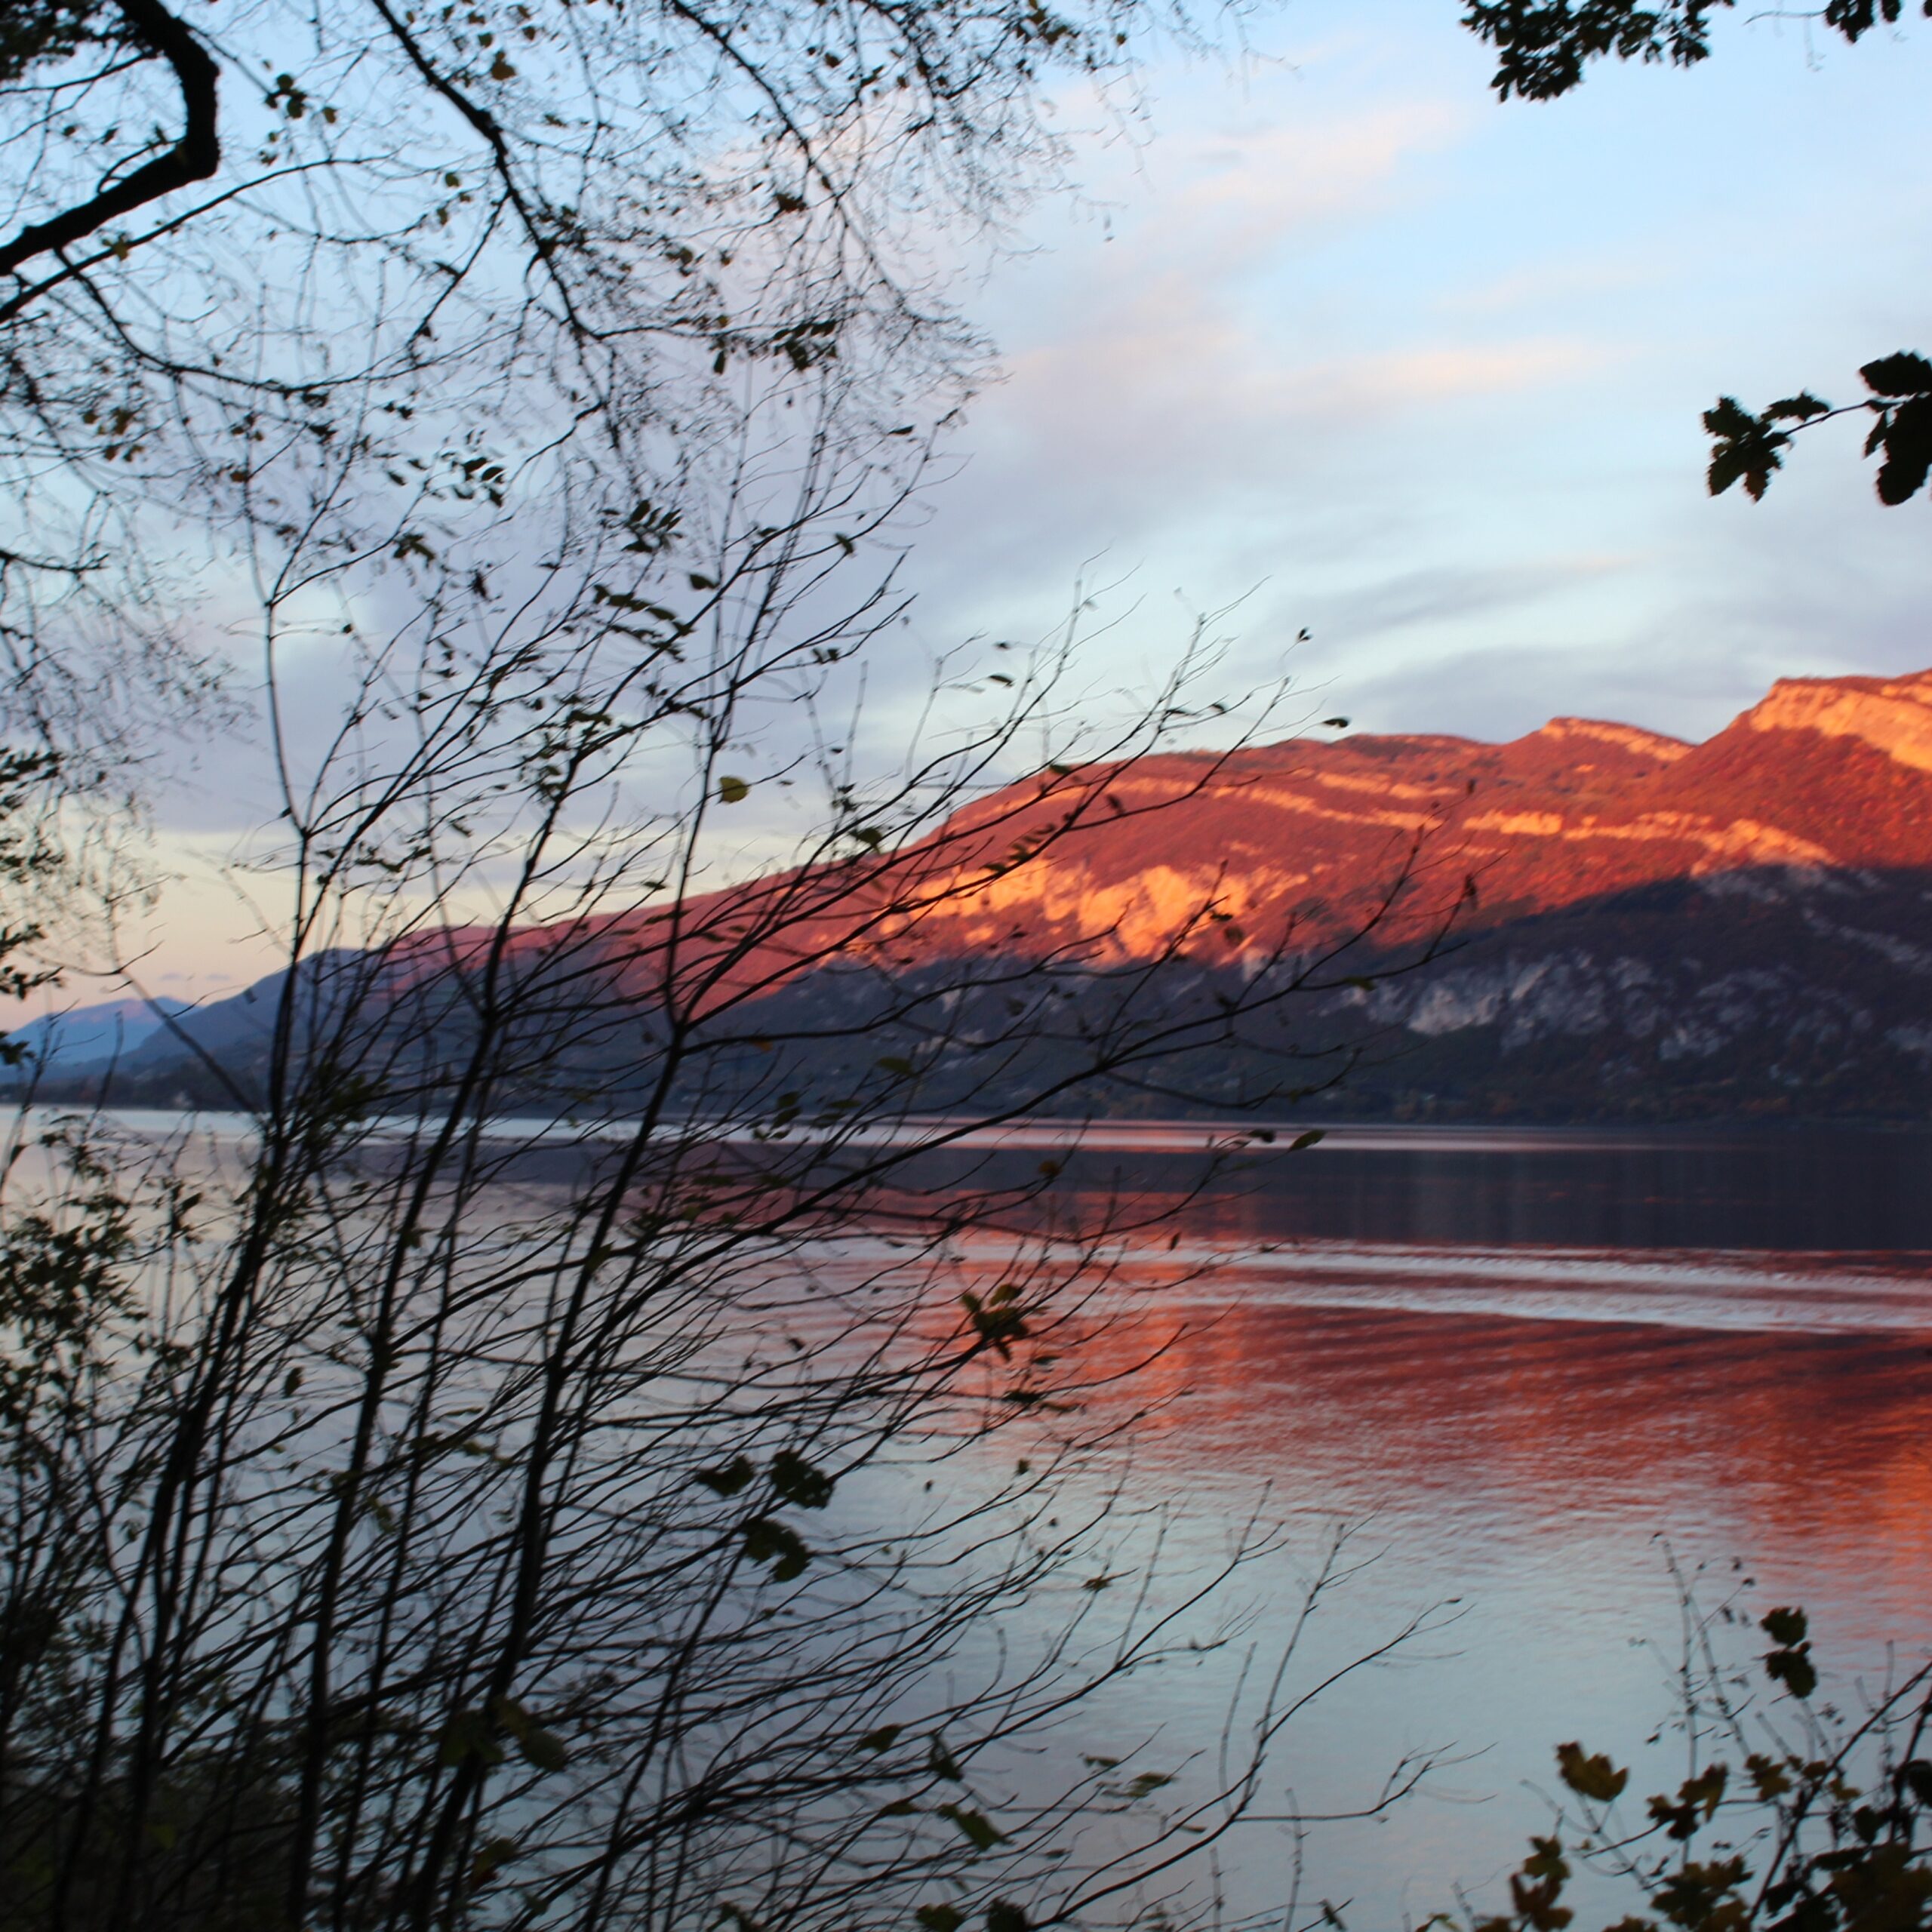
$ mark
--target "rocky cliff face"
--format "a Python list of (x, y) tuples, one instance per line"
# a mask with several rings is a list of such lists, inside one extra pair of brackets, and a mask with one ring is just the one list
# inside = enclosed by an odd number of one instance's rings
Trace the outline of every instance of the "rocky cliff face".
[[(675, 950), (663, 909), (518, 934), (509, 949), (533, 985), (551, 974), (574, 1003), (595, 986), (601, 1040), (648, 1037), (671, 968), (706, 986), (685, 1007), (730, 1015), (737, 1037), (783, 1036), (807, 1084), (850, 1084), (901, 1059), (933, 1068), (931, 1103), (958, 1100), (935, 1038), (986, 1034), (974, 1001), (1031, 1027), (1009, 966), (1049, 959), (1066, 1025), (1029, 1036), (1029, 1054), (1080, 1052), (1081, 1002), (1097, 1011), (1122, 989), (1211, 1017), (1326, 961), (1266, 1039), (1234, 1026), (1189, 1049), (1186, 1089), (1211, 1106), (1270, 1091), (1264, 1062), (1353, 1068), (1323, 1109), (1400, 1116), (1636, 1118), (1852, 1114), (1918, 1119), (1932, 1115), (1932, 671), (1899, 679), (1786, 680), (1717, 736), (1695, 746), (1617, 724), (1563, 718), (1504, 745), (1441, 736), (1354, 736), (1044, 774), (979, 802), (934, 836), (900, 853), (750, 882), (683, 907)], [(371, 961), (350, 960), (347, 1011), (402, 1013), (428, 1061), (450, 1047), (471, 935)], [(143, 1044), (115, 1074), (122, 1097), (174, 1092), (183, 1052), (174, 1035)], [(263, 1026), (244, 995), (188, 1023), (225, 1063)], [(548, 1023), (532, 1025), (527, 1097), (561, 1060)], [(1171, 1111), (1172, 1088), (1101, 1096), (1125, 1111)], [(598, 1070), (624, 1057), (602, 1044), (577, 1057)], [(634, 1074), (612, 1072), (613, 1105)]]
[(1255, 957), (1297, 936), (1311, 945), (1334, 940), (1369, 916), (1417, 853), (1395, 924), (1406, 934), (1441, 917), (1467, 877), (1476, 881), (1476, 909), (1463, 925), (1488, 929), (1674, 879), (1709, 882), (1715, 894), (1748, 897), (1843, 874), (1837, 897), (1868, 874), (1932, 866), (1932, 671), (1905, 679), (1786, 680), (1720, 735), (1696, 746), (1615, 724), (1562, 718), (1502, 746), (1444, 737), (1351, 737), (1327, 744), (1295, 740), (1215, 761), (1174, 756), (1149, 761), (1099, 788), (1124, 808), (1162, 807), (1152, 816), (1100, 816), (1048, 865), (1021, 869), (952, 909), (928, 943), (964, 948), (1061, 940), (1106, 929), (1118, 957), (1146, 956), (1161, 946), (1186, 909), (1213, 897), (1240, 928), (1235, 950)]
[(922, 949), (1031, 952), (1086, 942), (1101, 961), (1152, 958), (1201, 906), (1217, 909), (1192, 954), (1249, 973), (1366, 931), (1383, 967), (1446, 924), (1451, 949), (1432, 964), (1331, 995), (1329, 1014), (1371, 1045), (1371, 1061), (1336, 1101), (1361, 1112), (1623, 1117), (1858, 1112), (1919, 1118), (1932, 1112), (1932, 671), (1905, 678), (1786, 680), (1711, 740), (1695, 746), (1617, 724), (1564, 718), (1501, 746), (1444, 737), (1360, 737), (1255, 749), (1226, 761), (1163, 758), (1096, 784), (1109, 808), (1054, 853), (939, 909), (920, 929)]

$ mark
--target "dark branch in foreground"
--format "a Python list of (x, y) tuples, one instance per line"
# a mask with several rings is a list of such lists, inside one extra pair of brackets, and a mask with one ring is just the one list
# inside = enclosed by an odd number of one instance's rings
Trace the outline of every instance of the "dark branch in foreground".
[(23, 264), (42, 254), (57, 254), (113, 221), (188, 184), (213, 176), (220, 165), (217, 68), (214, 60), (189, 29), (157, 0), (115, 0), (134, 37), (170, 66), (180, 88), (184, 118), (182, 132), (174, 146), (82, 203), (46, 221), (29, 225), (0, 249), (0, 274), (17, 274)]

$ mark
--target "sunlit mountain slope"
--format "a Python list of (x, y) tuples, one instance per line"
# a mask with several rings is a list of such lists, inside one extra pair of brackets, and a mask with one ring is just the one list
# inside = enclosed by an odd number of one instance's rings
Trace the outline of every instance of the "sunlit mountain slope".
[[(1917, 1118), (1932, 1113), (1932, 671), (1905, 678), (1786, 680), (1707, 743), (1692, 745), (1618, 724), (1564, 718), (1500, 746), (1449, 737), (1358, 735), (1046, 773), (980, 800), (927, 838), (665, 906), (518, 933), (509, 948), (516, 969), (596, 996), (608, 1066), (621, 1027), (677, 1005), (755, 1037), (763, 1026), (795, 1042), (800, 1078), (850, 1083), (900, 1036), (948, 1097), (931, 1017), (915, 1019), (889, 986), (971, 985), (975, 974), (1041, 961), (1101, 990), (1154, 971), (1172, 1001), (1213, 1003), (1217, 988), (1289, 980), (1340, 950), (1296, 997), (1298, 1052), (1315, 1035), (1341, 1043), (1353, 1069), (1327, 1109), (1407, 1115), (1651, 1118), (1854, 1113)], [(475, 970), (480, 935), (417, 936), (364, 974), (360, 998), (373, 1006)], [(199, 1094), (177, 1028), (125, 1056), (115, 1091), (130, 1097)], [(1216, 1048), (1191, 1048), (1191, 1091), (1232, 1104), (1257, 1095), (1258, 1043), (1232, 1032)], [(273, 1005), (257, 992), (186, 1022), (227, 1060)], [(1123, 1111), (1158, 1111), (1158, 1098), (1123, 1087), (1098, 1099)], [(540, 1034), (524, 1101), (538, 1103)]]

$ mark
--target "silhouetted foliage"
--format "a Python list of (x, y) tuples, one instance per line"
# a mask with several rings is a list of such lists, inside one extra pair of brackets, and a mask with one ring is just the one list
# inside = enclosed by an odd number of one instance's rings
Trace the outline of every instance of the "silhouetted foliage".
[[(1500, 97), (1546, 101), (1576, 88), (1591, 62), (1607, 57), (1690, 66), (1709, 57), (1712, 19), (1736, 0), (1669, 0), (1663, 5), (1643, 5), (1639, 0), (1470, 0), (1463, 23), (1497, 51), (1499, 63), (1491, 83)], [(1703, 418), (1715, 444), (1706, 481), (1713, 497), (1740, 481), (1752, 499), (1761, 498), (1795, 430), (1842, 415), (1869, 414), (1873, 419), (1864, 452), (1883, 458), (1875, 480), (1878, 499), (1887, 507), (1902, 504), (1922, 489), (1932, 466), (1932, 363), (1919, 354), (1903, 351), (1867, 362), (1860, 371), (1871, 395), (1863, 401), (1836, 408), (1806, 391), (1754, 413), (1731, 397), (1723, 397)], [(1908, 0), (1831, 0), (1812, 17), (1853, 43), (1879, 26), (1900, 22), (1909, 10)], [(1921, 0), (1918, 11), (1932, 19), (1932, 0)]]
[(1921, 1667), (1849, 1712), (1823, 1703), (1805, 1612), (1785, 1606), (1771, 1610), (1756, 1625), (1767, 1644), (1755, 1666), (1785, 1710), (1782, 1719), (1761, 1703), (1749, 1675), (1722, 1661), (1708, 1622), (1694, 1630), (1678, 1717), (1691, 1764), (1675, 1789), (1649, 1795), (1638, 1817), (1623, 1807), (1631, 1773), (1574, 1741), (1556, 1748), (1557, 1774), (1577, 1809), (1560, 1815), (1511, 1878), (1509, 1911), (1457, 1918), (1440, 1914), (1429, 1925), (1482, 1932), (1561, 1932), (1580, 1916), (1568, 1890), (1586, 1872), (1615, 1900), (1604, 1913), (1608, 1932), (1910, 1932), (1932, 1921), (1932, 1666)]
[[(2, 1251), (0, 1543), (0, 1840), (14, 1924), (94, 1932), (203, 1928), (678, 1927), (722, 1913), (745, 1932), (1111, 1921), (1241, 1823), (1278, 1730), (1299, 1706), (1290, 1631), (1213, 1769), (1177, 1798), (1167, 1770), (1078, 1754), (1069, 1723), (1160, 1658), (1217, 1642), (1211, 1593), (1270, 1537), (1257, 1525), (1210, 1572), (1161, 1581), (1158, 1514), (1130, 1508), (1106, 1472), (1146, 1349), (1111, 1288), (1120, 1256), (1168, 1223), (1172, 1200), (1052, 1194), (1058, 1160), (1003, 1161), (975, 1138), (1339, 983), (1340, 952), (1280, 949), (1205, 1011), (1169, 999), (1170, 971), (1222, 949), (1215, 891), (1177, 909), (1161, 959), (1103, 980), (1112, 931), (1101, 918), (1047, 959), (964, 958), (907, 977), (918, 1057), (878, 1054), (871, 1012), (835, 1075), (788, 1086), (797, 1044), (849, 1030), (839, 1010), (802, 1006), (783, 1030), (756, 999), (817, 958), (849, 958), (890, 991), (904, 933), (1069, 848), (1186, 709), (1178, 683), (1098, 761), (1068, 755), (1034, 784), (975, 798), (973, 775), (1022, 733), (1054, 728), (1051, 681), (1029, 678), (991, 721), (860, 792), (843, 776), (813, 824), (811, 863), (652, 910), (646, 875), (691, 876), (709, 847), (723, 748), (756, 754), (740, 721), (791, 659), (758, 629), (686, 668), (673, 711), (617, 729), (594, 681), (628, 675), (628, 641), (561, 639), (472, 695), (448, 734), (426, 710), (395, 768), (337, 744), (304, 777), (290, 869), (311, 881), (270, 1005), (251, 1118), (205, 1143), (191, 1121), (158, 1140), (20, 1121)], [(688, 781), (667, 785), (645, 755), (696, 721), (704, 746)], [(494, 919), (457, 917), (466, 869), (512, 879)], [(533, 689), (561, 692), (571, 723), (525, 708)], [(505, 1100), (536, 1095), (548, 1118), (506, 1118)], [(1407, 1765), (1366, 1810), (1414, 1783)]]
[[(206, 703), (225, 671), (206, 620), (235, 578), (308, 582), (296, 551), (355, 568), (363, 596), (500, 595), (584, 523), (608, 527), (633, 567), (598, 613), (669, 651), (734, 593), (706, 558), (701, 478), (759, 390), (804, 445), (830, 390), (867, 436), (883, 494), (905, 485), (986, 365), (986, 349), (952, 299), (950, 251), (1002, 222), (1059, 168), (1065, 144), (1041, 103), (1053, 75), (1125, 74), (1141, 33), (1179, 18), (1159, 0), (810, 5), (521, 0), (422, 10), (358, 0), (29, 0), (0, 23), (0, 721), (61, 751), (77, 786)], [(838, 535), (857, 546), (872, 526), (857, 504)]]
[[(905, 651), (897, 523), (986, 355), (950, 298), (961, 236), (1004, 218), (1059, 160), (1048, 81), (1124, 71), (1146, 5), (531, 2), (419, 10), (372, 0), (121, 1), (10, 12), (0, 70), (8, 239), (0, 257), (0, 722), (90, 797), (116, 785), (118, 756), (221, 681), (200, 639), (245, 635), (265, 797), (251, 869), (279, 962), (225, 1043), (171, 1017), (169, 1036), (240, 1117), (141, 1128), (21, 1112), (5, 1153), (0, 1391), (0, 1923), (51, 1932), (426, 1932), (567, 1924), (583, 1931), (894, 1932), (1129, 1918), (1243, 1820), (1296, 1691), (1279, 1653), (1185, 1795), (1165, 1768), (1079, 1751), (1069, 1724), (1157, 1659), (1223, 1636), (1201, 1598), (1271, 1537), (1257, 1524), (1211, 1573), (1159, 1588), (1160, 1524), (1104, 1475), (1145, 1352), (1112, 1292), (1118, 1256), (1164, 1209), (1113, 1196), (1048, 1204), (1057, 1160), (999, 1161), (973, 1137), (1041, 1110), (1078, 1116), (1107, 1079), (1159, 1080), (1346, 975), (1347, 943), (1264, 948), (1231, 989), (1172, 996), (1226, 961), (1230, 912), (1211, 878), (1165, 906), (1153, 950), (1118, 957), (1119, 906), (1084, 915), (1044, 958), (977, 950), (906, 968), (921, 922), (1013, 889), (1125, 805), (1109, 792), (1181, 731), (1217, 734), (1203, 783), (1271, 712), (1206, 701), (1207, 651), (1115, 710), (1072, 687), (1078, 651), (934, 653), (880, 749), (860, 704), (866, 660)], [(820, 968), (864, 979), (868, 1003), (764, 1005)], [(1287, 1035), (1273, 1091), (1318, 1089), (1339, 1063)], [(1384, 907), (1414, 886), (1411, 849), (1391, 855)]]

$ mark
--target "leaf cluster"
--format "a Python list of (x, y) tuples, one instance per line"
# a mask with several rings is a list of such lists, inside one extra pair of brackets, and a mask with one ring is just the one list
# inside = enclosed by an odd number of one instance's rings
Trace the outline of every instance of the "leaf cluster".
[[(1552, 100), (1574, 89), (1592, 63), (1606, 57), (1690, 66), (1709, 57), (1712, 19), (1736, 0), (1666, 0), (1657, 5), (1634, 0), (1469, 0), (1463, 23), (1498, 53), (1492, 85), (1501, 99)], [(1903, 352), (1867, 362), (1861, 371), (1873, 398), (1863, 405), (1875, 416), (1865, 454), (1883, 455), (1875, 484), (1881, 504), (1897, 506), (1918, 493), (1932, 468), (1932, 365), (1920, 355)], [(1731, 396), (1723, 396), (1702, 418), (1714, 444), (1706, 481), (1713, 497), (1741, 482), (1752, 500), (1761, 499), (1791, 441), (1792, 430), (1843, 413), (1804, 391), (1753, 414)], [(1850, 43), (1903, 18), (1911, 0), (1828, 0), (1817, 18)], [(1920, 0), (1918, 12), (1932, 19), (1932, 0)]]
[(1734, 0), (1669, 0), (1662, 6), (1641, 5), (1638, 0), (1471, 0), (1463, 23), (1497, 51), (1499, 60), (1491, 84), (1500, 97), (1545, 100), (1563, 95), (1579, 84), (1589, 63), (1605, 57), (1690, 66), (1708, 55), (1709, 17)]
[(1790, 435), (1777, 426), (1785, 422), (1801, 423), (1830, 413), (1830, 406), (1806, 392), (1773, 404), (1755, 417), (1731, 397), (1724, 397), (1703, 415), (1703, 427), (1716, 440), (1707, 473), (1707, 488), (1712, 496), (1720, 495), (1740, 480), (1754, 500), (1763, 497), (1772, 472), (1783, 466), (1782, 451), (1790, 443)]
[[(1903, 351), (1869, 361), (1860, 371), (1872, 396), (1863, 404), (1848, 406), (1869, 412), (1873, 419), (1864, 453), (1882, 457), (1874, 483), (1880, 503), (1889, 507), (1903, 504), (1920, 491), (1932, 470), (1932, 362), (1918, 353)], [(1792, 439), (1792, 430), (1846, 412), (1806, 392), (1772, 404), (1755, 416), (1731, 397), (1724, 397), (1703, 415), (1704, 428), (1715, 439), (1706, 480), (1710, 494), (1720, 495), (1740, 481), (1753, 500), (1761, 499)]]
[[(1606, 57), (1690, 66), (1709, 57), (1712, 18), (1736, 0), (1663, 0), (1663, 4), (1644, 4), (1644, 0), (1469, 0), (1463, 23), (1497, 51), (1498, 65), (1491, 84), (1500, 97), (1546, 100), (1561, 97), (1579, 85), (1589, 64)], [(1909, 0), (1828, 0), (1820, 16), (1824, 24), (1852, 42), (1881, 23), (1897, 23)], [(1932, 0), (1921, 0), (1921, 11), (1932, 18)]]
[(1812, 1707), (1819, 1684), (1804, 1612), (1789, 1606), (1770, 1611), (1758, 1626), (1772, 1643), (1759, 1661), (1766, 1679), (1804, 1715), (1804, 1741), (1752, 1749), (1720, 1677), (1712, 1675), (1688, 1715), (1694, 1738), (1715, 1718), (1738, 1746), (1736, 1763), (1718, 1758), (1692, 1770), (1674, 1791), (1651, 1795), (1641, 1822), (1626, 1821), (1618, 1809), (1629, 1771), (1572, 1742), (1557, 1747), (1556, 1767), (1563, 1786), (1580, 1803), (1580, 1829), (1533, 1838), (1530, 1854), (1512, 1878), (1509, 1911), (1469, 1920), (1470, 1932), (1563, 1932), (1577, 1917), (1565, 1893), (1578, 1867), (1590, 1867), (1637, 1895), (1638, 1909), (1619, 1917), (1610, 1932), (1903, 1932), (1932, 1923), (1932, 1762), (1924, 1754), (1932, 1695), (1924, 1671), (1857, 1723)]
[(1888, 506), (1903, 503), (1922, 488), (1932, 468), (1932, 361), (1916, 353), (1901, 352), (1867, 363), (1860, 372), (1875, 397), (1866, 406), (1875, 418), (1866, 444), (1866, 454), (1884, 455), (1875, 483), (1880, 500)]
[(100, 16), (107, 11), (103, 0), (15, 0), (0, 12), (0, 84), (18, 80), (35, 63), (63, 60), (85, 45), (103, 38)]

